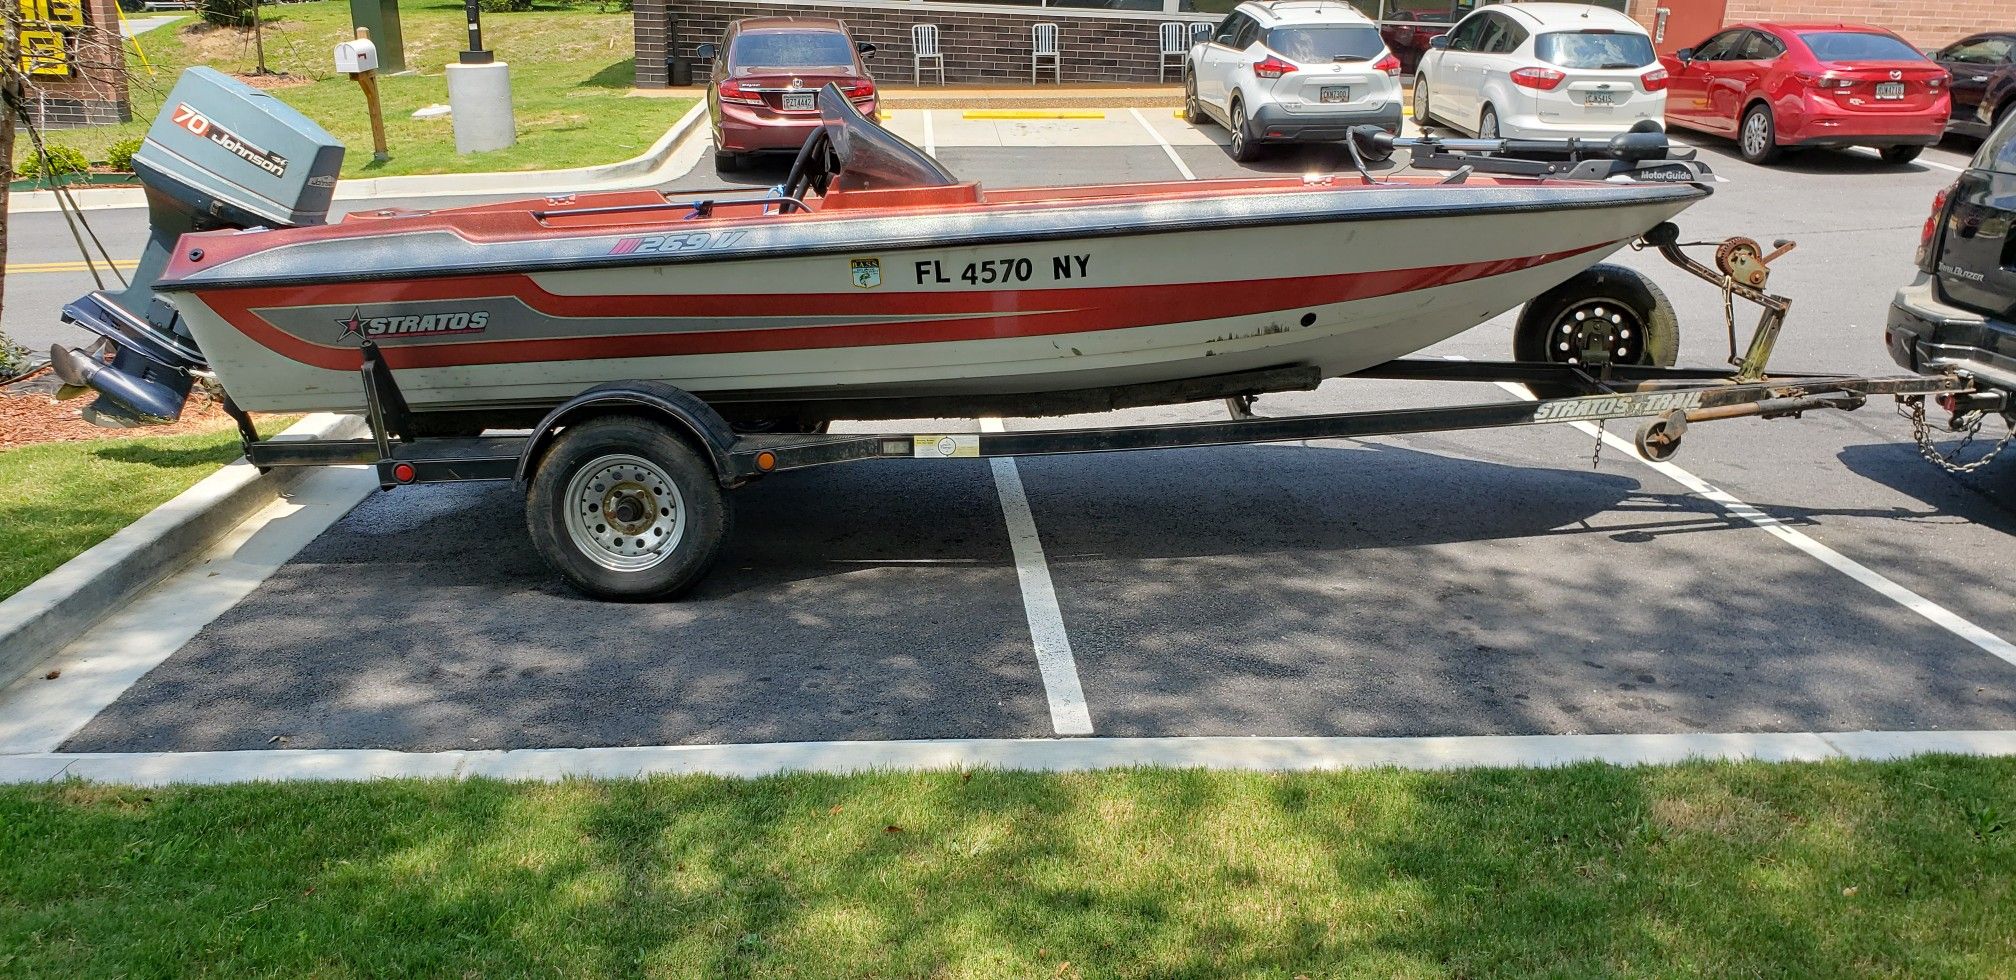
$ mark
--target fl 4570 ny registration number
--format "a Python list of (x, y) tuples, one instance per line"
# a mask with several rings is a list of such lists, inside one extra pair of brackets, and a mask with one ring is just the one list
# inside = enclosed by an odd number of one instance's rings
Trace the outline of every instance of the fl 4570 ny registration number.
[(962, 262), (932, 259), (913, 262), (916, 285), (990, 285), (1024, 283), (1035, 281), (1069, 281), (1089, 278), (1090, 254), (1067, 254), (1040, 257), (1011, 256)]

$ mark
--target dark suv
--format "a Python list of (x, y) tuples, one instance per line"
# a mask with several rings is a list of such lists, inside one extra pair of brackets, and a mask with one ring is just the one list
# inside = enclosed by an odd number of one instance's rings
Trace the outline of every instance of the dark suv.
[(1920, 274), (1894, 297), (1885, 338), (1891, 356), (1902, 366), (1926, 372), (1958, 367), (1974, 375), (1982, 389), (1995, 389), (2003, 413), (2012, 413), (2008, 396), (2016, 391), (2016, 227), (2016, 115), (2011, 113), (1992, 131), (1959, 179), (1936, 197), (1921, 236), (1918, 258)]

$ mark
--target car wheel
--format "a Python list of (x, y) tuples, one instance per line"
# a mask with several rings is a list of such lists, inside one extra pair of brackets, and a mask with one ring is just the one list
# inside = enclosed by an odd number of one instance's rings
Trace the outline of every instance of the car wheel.
[(1425, 132), (1431, 124), (1427, 84), (1424, 78), (1417, 74), (1414, 85), (1413, 102), (1413, 115), (1416, 126)]
[(747, 157), (743, 154), (726, 151), (715, 151), (714, 158), (716, 171), (724, 173), (737, 171), (743, 168)]
[(1228, 149), (1232, 158), (1238, 162), (1253, 162), (1260, 157), (1259, 145), (1249, 137), (1246, 115), (1242, 102), (1236, 98), (1231, 103), (1230, 121), (1231, 141)]
[[(1514, 329), (1513, 351), (1515, 360), (1580, 366), (1594, 371), (1607, 363), (1671, 367), (1676, 361), (1679, 341), (1677, 315), (1670, 301), (1649, 277), (1631, 268), (1599, 263), (1526, 303)], [(1577, 393), (1569, 386), (1535, 385), (1533, 389), (1543, 397), (1557, 397)]]
[(1778, 159), (1781, 151), (1776, 142), (1774, 121), (1770, 109), (1761, 103), (1751, 107), (1745, 114), (1740, 128), (1738, 142), (1740, 154), (1745, 160), (1754, 164), (1768, 164)]
[(1879, 152), (1883, 160), (1887, 163), (1898, 165), (1909, 163), (1919, 157), (1924, 148), (1917, 145), (1899, 145), (1880, 148)]
[(695, 447), (661, 423), (637, 417), (612, 415), (567, 427), (539, 462), (526, 496), (526, 521), (535, 550), (575, 588), (596, 598), (644, 601), (671, 596), (696, 584), (717, 558), (733, 518), (712, 465)]
[(1500, 126), (1498, 116), (1493, 106), (1486, 105), (1483, 110), (1480, 119), (1477, 139), (1500, 139)]
[(1185, 76), (1185, 96), (1183, 106), (1183, 115), (1185, 122), (1194, 125), (1202, 125), (1207, 121), (1197, 93), (1194, 73), (1186, 69)]

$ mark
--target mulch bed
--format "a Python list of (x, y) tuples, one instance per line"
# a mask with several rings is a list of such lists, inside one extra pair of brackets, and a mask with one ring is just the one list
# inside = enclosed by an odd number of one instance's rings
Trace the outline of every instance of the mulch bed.
[(173, 424), (131, 429), (100, 428), (81, 418), (80, 411), (96, 397), (89, 394), (65, 401), (54, 401), (55, 380), (46, 368), (0, 390), (0, 450), (47, 442), (63, 442), (148, 435), (164, 435), (207, 432), (233, 425), (216, 400), (200, 390), (192, 393), (180, 420)]

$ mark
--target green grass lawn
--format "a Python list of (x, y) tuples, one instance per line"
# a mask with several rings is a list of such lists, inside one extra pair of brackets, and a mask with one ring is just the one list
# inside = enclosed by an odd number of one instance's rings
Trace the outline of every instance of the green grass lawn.
[[(266, 18), (265, 50), (268, 68), (312, 81), (272, 88), (275, 95), (320, 123), (348, 147), (343, 176), (555, 169), (613, 162), (643, 153), (693, 104), (691, 99), (627, 98), (634, 80), (632, 22), (629, 13), (597, 13), (593, 7), (557, 8), (483, 15), (485, 43), (510, 65), (519, 142), (511, 148), (482, 154), (456, 155), (449, 119), (413, 120), (412, 111), (447, 100), (444, 66), (454, 61), (466, 38), (462, 4), (430, 0), (400, 5), (408, 64), (416, 74), (379, 78), (392, 161), (374, 166), (363, 96), (356, 82), (334, 73), (331, 49), (353, 33), (348, 3), (322, 1), (262, 7)], [(251, 72), (257, 64), (250, 33), (212, 28), (191, 17), (140, 36), (157, 75), (133, 65), (133, 123), (51, 133), (48, 138), (79, 147), (93, 160), (102, 160), (112, 143), (144, 133), (181, 67), (197, 63), (233, 73)]]
[(236, 431), (227, 427), (219, 431), (197, 434), (42, 444), (0, 451), (0, 599), (6, 598), (89, 547), (93, 546), (241, 454)]
[(638, 976), (947, 977), (2008, 976), (2016, 958), (2016, 760), (1937, 757), (1895, 763), (1697, 764), (1674, 767), (1270, 775), (1159, 770), (1053, 775), (992, 772), (528, 784), (402, 781), (141, 789), (65, 784), (0, 788), (0, 974), (11, 976)]

